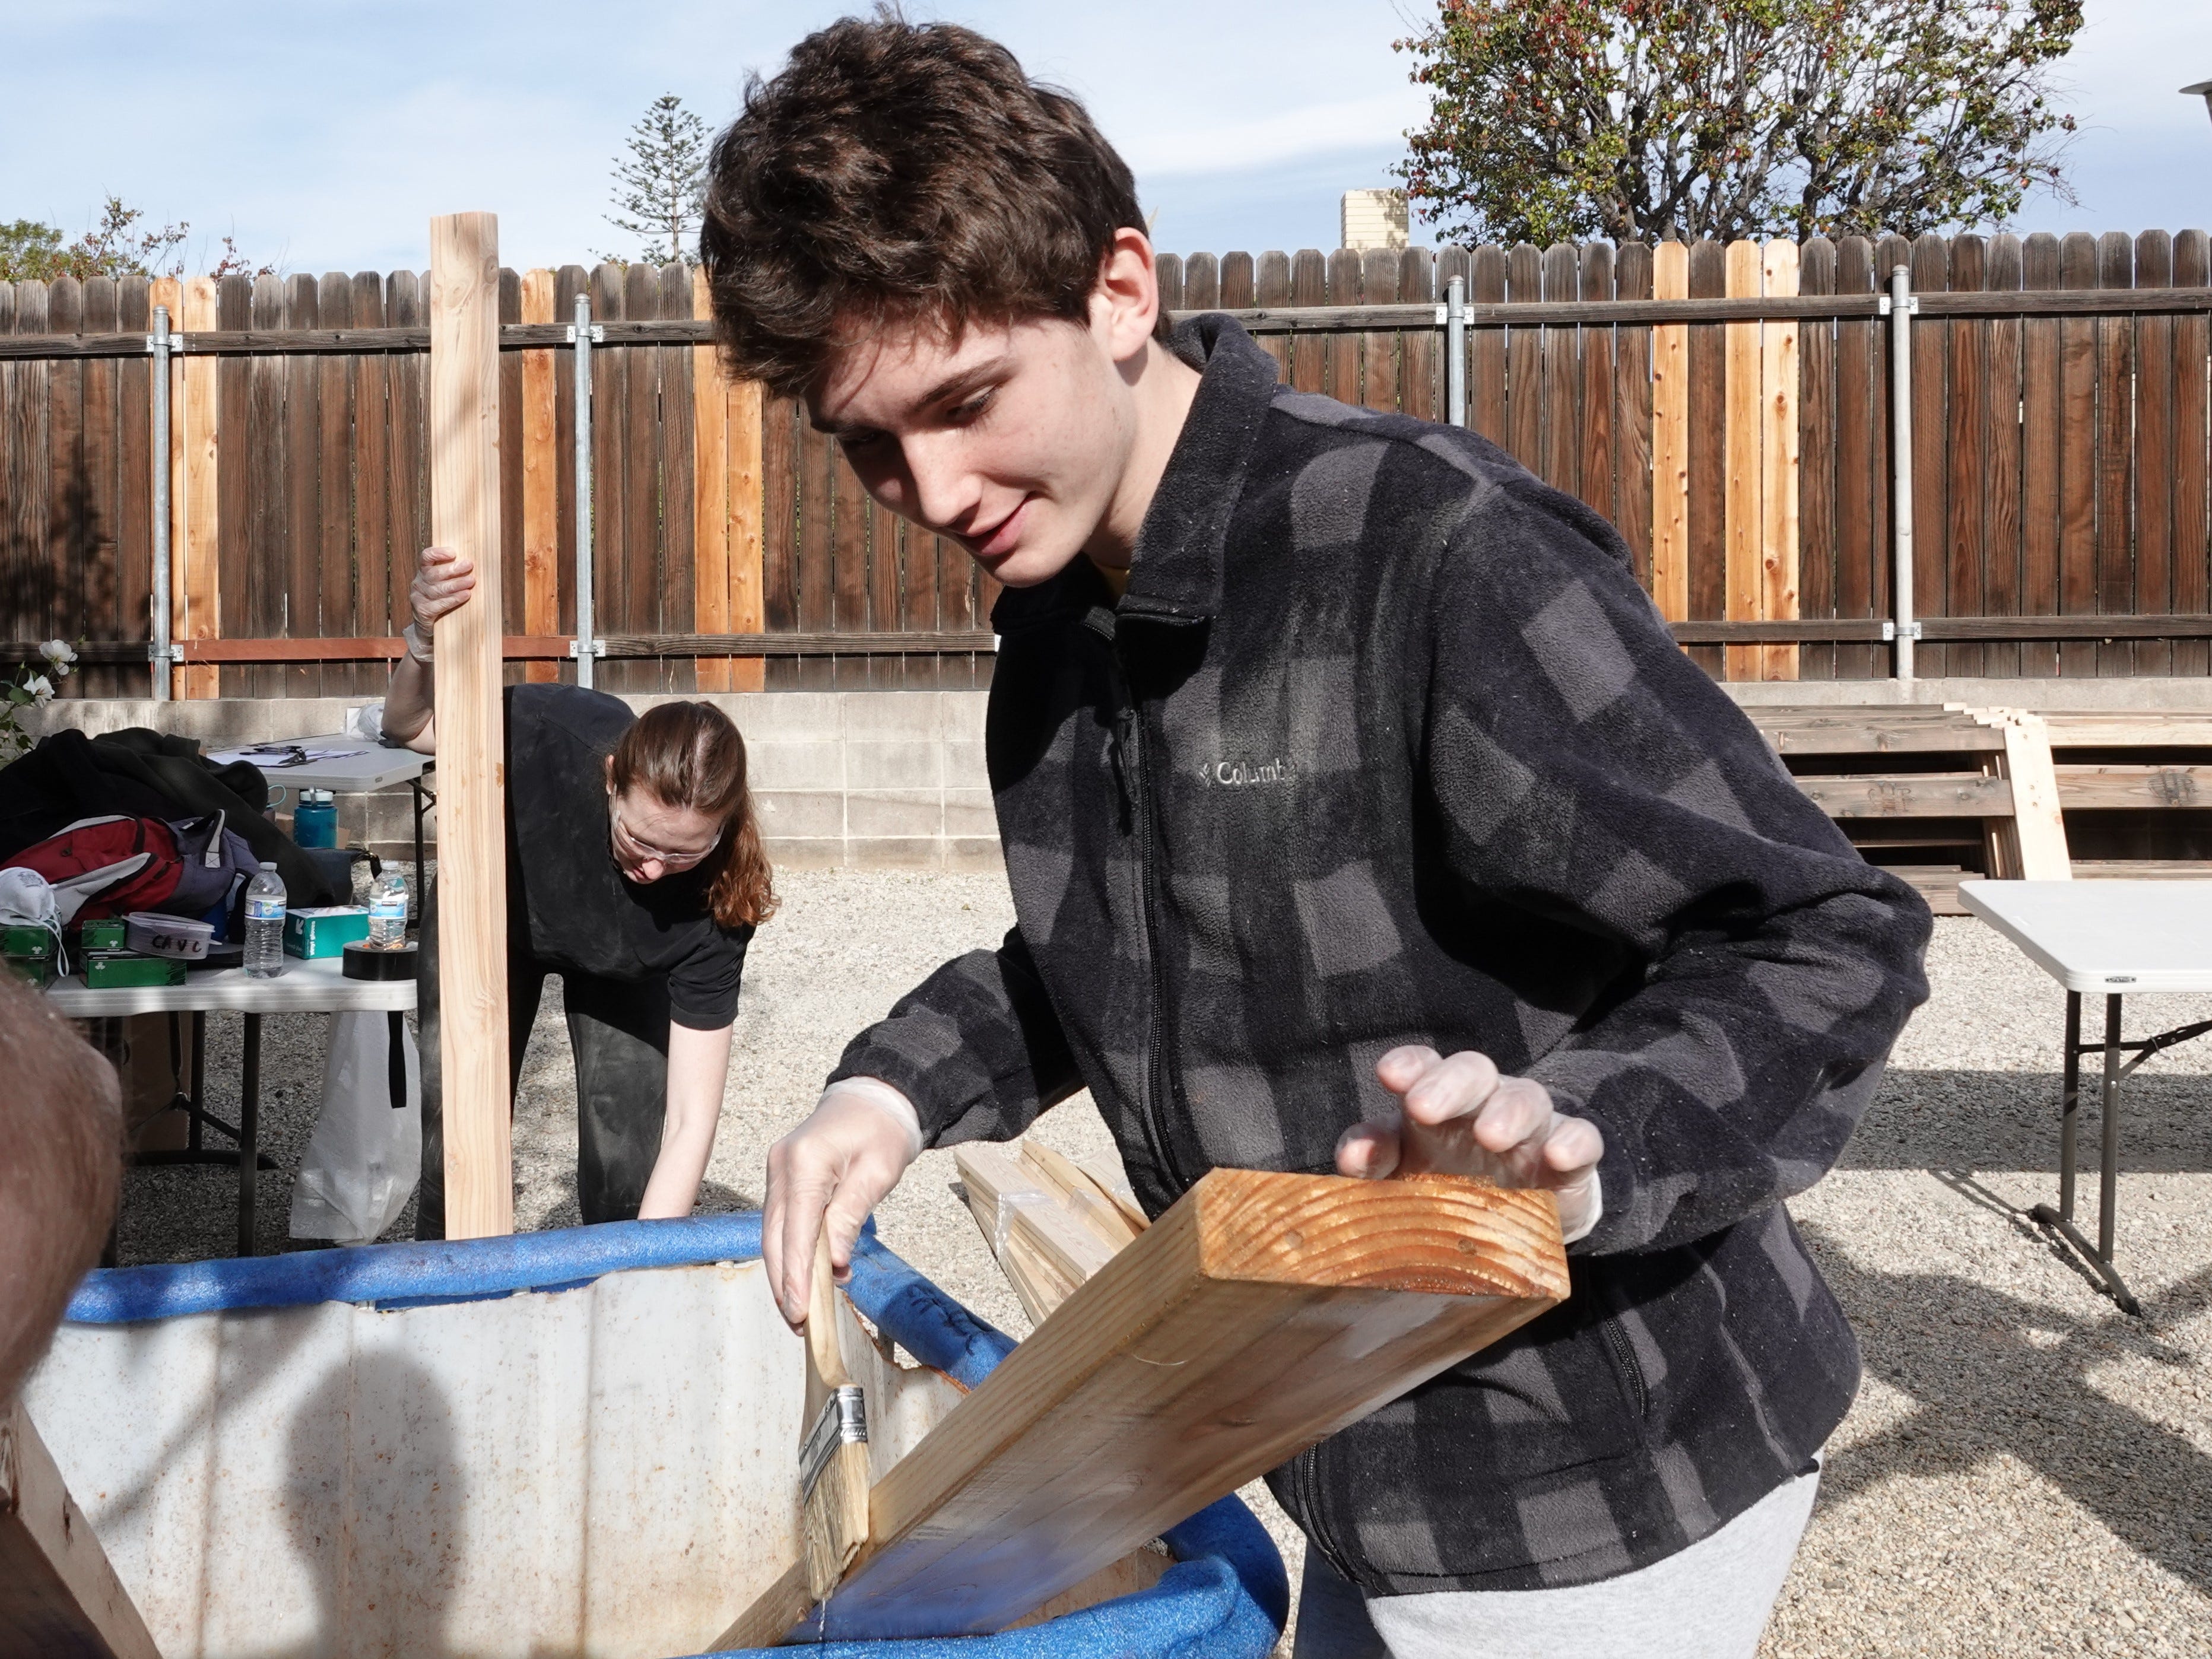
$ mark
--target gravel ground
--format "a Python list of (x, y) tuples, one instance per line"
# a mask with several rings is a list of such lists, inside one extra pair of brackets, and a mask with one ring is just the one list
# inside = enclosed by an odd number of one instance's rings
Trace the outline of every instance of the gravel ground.
[[(2056, 1070), (2063, 994), (1978, 921), (1940, 922), (1929, 968), (1935, 995), (1904, 1035), (1878, 1099), (1838, 1171), (1792, 1208), (1862, 1335), (1868, 1374), (1856, 1406), (1831, 1444), (1820, 1503), (1762, 1650), (1765, 1656), (2212, 1655), (2212, 1128), (2204, 1109), (2212, 1041), (2158, 1057), (2128, 1087), (2119, 1258), (2148, 1317), (2123, 1317), (2023, 1214), (2054, 1192)], [(701, 1207), (722, 1210), (757, 1204), (765, 1147), (804, 1113), (843, 1042), (946, 954), (997, 941), (1012, 918), (1003, 881), (987, 876), (794, 871), (779, 878), (787, 906), (752, 948), (721, 1135)], [(929, 1153), (878, 1214), (884, 1240), (976, 1311), (1019, 1335), (1027, 1323), (950, 1186), (950, 1154)], [(555, 982), (531, 1045), (516, 1118), (518, 1225), (536, 1229), (574, 1222), (573, 1083)], [(131, 1172), (119, 1241), (126, 1262), (226, 1255), (234, 1230), (233, 1172), (186, 1168)], [(305, 1143), (319, 1092), (323, 1020), (270, 1019), (265, 1025), (264, 1144), (289, 1171)], [(1037, 1132), (1073, 1153), (1108, 1148), (1098, 1117), (1080, 1097), (1048, 1114)], [(2131, 999), (2130, 1032), (2212, 1017), (2212, 997)], [(219, 1111), (234, 1110), (238, 1022), (216, 1020), (209, 1072)], [(261, 1176), (262, 1249), (282, 1249), (290, 1175)], [(1257, 1486), (1246, 1497), (1275, 1532), (1297, 1576), (1297, 1539)], [(2084, 1190), (2094, 1206), (2094, 1117), (2084, 1130)]]

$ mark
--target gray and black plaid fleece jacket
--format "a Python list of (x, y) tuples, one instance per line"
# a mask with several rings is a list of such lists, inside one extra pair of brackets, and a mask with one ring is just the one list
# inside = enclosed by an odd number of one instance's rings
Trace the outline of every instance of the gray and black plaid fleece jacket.
[(1726, 697), (1674, 645), (1608, 524), (1473, 434), (1279, 388), (1274, 363), (1229, 318), (1205, 318), (1179, 330), (1176, 347), (1204, 375), (1117, 603), (1088, 561), (1000, 600), (987, 754), (1018, 923), (1000, 948), (950, 961), (848, 1047), (835, 1075), (877, 1075), (908, 1094), (932, 1145), (1016, 1136), (1045, 1108), (1087, 1084), (1113, 1130), (1139, 1198), (1157, 1214), (1212, 1166), (1327, 1172), (1340, 1132), (1391, 1104), (1372, 1067), (1395, 1044), (1481, 1050), (1603, 1131), (1602, 1220), (1571, 1250), (1573, 1295), (1564, 1305), (1274, 1472), (1273, 1490), (1332, 1562), (1370, 1594), (1572, 1585), (1642, 1567), (1709, 1534), (1809, 1463), (1856, 1391), (1856, 1341), (1783, 1208), (1837, 1159), (1923, 984), (1929, 911), (1906, 885), (1861, 861)]

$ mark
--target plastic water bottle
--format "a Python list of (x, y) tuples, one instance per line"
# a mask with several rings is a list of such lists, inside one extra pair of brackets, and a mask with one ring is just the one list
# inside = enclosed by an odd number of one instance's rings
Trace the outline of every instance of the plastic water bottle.
[(288, 894), (275, 863), (264, 861), (247, 889), (246, 899), (245, 968), (248, 977), (274, 978), (282, 972), (283, 952), (283, 939)]
[(369, 896), (369, 929), (367, 943), (374, 949), (397, 949), (404, 944), (408, 914), (408, 893), (405, 880), (396, 869), (386, 868), (374, 883)]
[(307, 789), (301, 791), (301, 800), (294, 814), (293, 835), (295, 845), (303, 849), (315, 848), (330, 849), (337, 845), (337, 817), (331, 790)]

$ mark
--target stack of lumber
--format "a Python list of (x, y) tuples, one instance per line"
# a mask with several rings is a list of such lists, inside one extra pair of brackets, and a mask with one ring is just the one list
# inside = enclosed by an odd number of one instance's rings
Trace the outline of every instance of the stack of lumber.
[(1966, 914), (1956, 895), (1961, 879), (2212, 878), (2212, 712), (2047, 711), (1925, 705), (1873, 707), (1755, 707), (1746, 709), (1807, 795), (1832, 815), (1863, 854), (1915, 884), (1938, 914)]
[(2212, 711), (2100, 711), (2045, 713), (2077, 879), (2212, 879)]
[[(831, 1595), (814, 1599), (798, 1570), (744, 1610), (714, 1645), (966, 1635), (1002, 1630), (1121, 1561), (1203, 1507), (1506, 1335), (1566, 1297), (1569, 1278), (1551, 1196), (1437, 1175), (1380, 1182), (1217, 1169), (1104, 1261), (999, 1366), (887, 1468), (872, 1455), (864, 1543)], [(1026, 1149), (993, 1192), (1001, 1203), (1030, 1167)], [(1012, 1206), (1009, 1237), (1036, 1205)]]
[(2047, 739), (2038, 716), (2004, 710), (1905, 705), (1875, 707), (1753, 707), (1746, 710), (1806, 795), (1833, 818), (1862, 854), (1915, 885), (1937, 914), (1966, 914), (1956, 893), (1960, 880), (1978, 877), (2067, 879), (2067, 851)]
[(1038, 1141), (1024, 1141), (1011, 1144), (975, 1143), (954, 1149), (963, 1196), (1032, 1323), (1040, 1323), (1072, 1293), (1147, 1226), (1147, 1220), (1115, 1171), (1078, 1163)]

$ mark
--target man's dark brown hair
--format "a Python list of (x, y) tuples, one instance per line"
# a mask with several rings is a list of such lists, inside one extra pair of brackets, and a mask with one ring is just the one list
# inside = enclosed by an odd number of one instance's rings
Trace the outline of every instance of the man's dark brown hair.
[(864, 333), (888, 323), (924, 322), (957, 338), (966, 324), (1051, 316), (1080, 323), (1117, 229), (1144, 227), (1131, 173), (1073, 96), (1032, 82), (1004, 46), (957, 25), (911, 23), (887, 12), (870, 20), (847, 18), (801, 40), (775, 79), (749, 82), (744, 112), (715, 142), (700, 241), (726, 370), (790, 395), (805, 390), (843, 330)]

